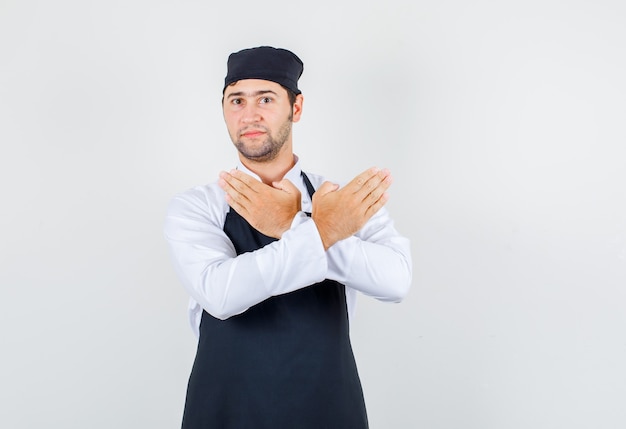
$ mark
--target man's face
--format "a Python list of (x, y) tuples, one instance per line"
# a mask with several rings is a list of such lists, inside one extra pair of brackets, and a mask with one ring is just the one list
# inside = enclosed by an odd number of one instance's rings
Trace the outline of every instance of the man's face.
[(297, 96), (293, 109), (289, 101), (287, 91), (280, 85), (271, 81), (252, 79), (245, 79), (228, 86), (224, 93), (223, 109), (225, 121), (230, 137), (242, 156), (249, 160), (259, 162), (271, 161), (277, 157), (284, 148), (291, 151), (292, 123), (299, 121), (302, 105), (302, 95)]

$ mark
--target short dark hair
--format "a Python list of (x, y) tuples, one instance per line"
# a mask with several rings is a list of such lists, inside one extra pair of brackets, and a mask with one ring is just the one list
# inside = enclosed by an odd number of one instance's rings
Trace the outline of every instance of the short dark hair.
[(294, 105), (296, 100), (297, 95), (291, 90), (281, 85), (287, 92), (288, 97), (291, 107), (293, 108)]

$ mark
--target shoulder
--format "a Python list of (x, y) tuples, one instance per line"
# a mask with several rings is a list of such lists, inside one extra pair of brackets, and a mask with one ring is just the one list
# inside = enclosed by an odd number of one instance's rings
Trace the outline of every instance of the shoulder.
[(174, 196), (170, 201), (167, 210), (167, 216), (173, 217), (198, 218), (221, 218), (228, 206), (224, 197), (224, 191), (215, 183), (205, 185), (197, 186), (179, 193)]

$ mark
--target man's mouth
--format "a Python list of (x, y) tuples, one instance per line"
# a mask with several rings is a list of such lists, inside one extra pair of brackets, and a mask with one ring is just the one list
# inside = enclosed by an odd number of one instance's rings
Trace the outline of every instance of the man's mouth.
[(265, 131), (261, 130), (248, 130), (250, 131), (245, 131), (241, 133), (241, 136), (248, 138), (255, 138), (260, 136), (263, 134), (265, 134)]

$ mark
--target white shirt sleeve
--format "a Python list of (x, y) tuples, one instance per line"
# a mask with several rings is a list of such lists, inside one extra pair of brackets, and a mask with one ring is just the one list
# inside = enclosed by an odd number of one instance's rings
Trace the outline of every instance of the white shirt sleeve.
[[(196, 303), (216, 318), (225, 319), (243, 312), (252, 306), (272, 296), (287, 293), (323, 280), (327, 271), (327, 259), (315, 225), (302, 211), (294, 219), (290, 230), (284, 233), (281, 239), (258, 250), (237, 256), (233, 245), (223, 229), (225, 215), (223, 191), (214, 185), (193, 189), (177, 196), (171, 201), (166, 216), (164, 234), (170, 249), (175, 270), (180, 280), (192, 299), (191, 306)], [(199, 318), (198, 311), (192, 313)], [(199, 320), (192, 320), (192, 326)]]
[(327, 277), (343, 284), (364, 294), (383, 301), (399, 302), (407, 295), (412, 279), (412, 265), (409, 240), (398, 233), (395, 229), (386, 209), (382, 208), (377, 214), (370, 219), (364, 227), (353, 236), (338, 242), (327, 250), (328, 270)]
[[(353, 236), (338, 242), (327, 250), (328, 266), (327, 278), (340, 282), (348, 288), (383, 301), (398, 302), (402, 300), (408, 292), (412, 279), (412, 264), (410, 246), (410, 241), (397, 232), (386, 208), (383, 207)], [(308, 175), (316, 189), (322, 184), (325, 179), (319, 175)], [(348, 304), (350, 313), (354, 313), (354, 294), (347, 291)]]

